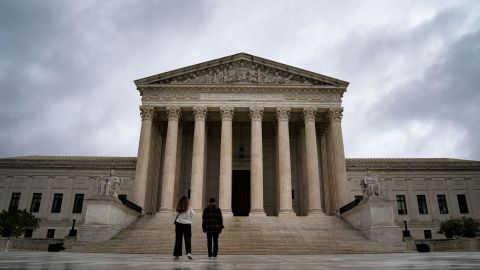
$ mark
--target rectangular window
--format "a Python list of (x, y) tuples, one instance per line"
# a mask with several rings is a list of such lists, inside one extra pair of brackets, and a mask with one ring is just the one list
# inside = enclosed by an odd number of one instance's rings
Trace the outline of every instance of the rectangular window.
[(74, 204), (73, 207), (73, 212), (71, 213), (82, 213), (83, 203), (84, 198), (84, 194), (75, 194)]
[(407, 213), (407, 208), (406, 204), (405, 195), (396, 195), (397, 201), (398, 214), (401, 215), (406, 215)]
[(18, 209), (19, 204), (20, 200), (21, 193), (13, 192), (15, 193), (12, 193), (11, 199), (9, 207), (9, 209)]
[(457, 198), (460, 212), (462, 214), (468, 214), (469, 212), (466, 198), (465, 194), (457, 194)]
[(440, 214), (448, 214), (448, 210), (446, 196), (442, 194), (438, 194), (437, 197), (439, 209)]
[(52, 213), (60, 213), (61, 209), (62, 201), (63, 198), (63, 194), (61, 193), (56, 193), (55, 192), (54, 197), (51, 210)]
[(428, 214), (427, 204), (425, 195), (417, 195), (417, 199), (418, 205), (419, 214)]
[(24, 238), (32, 238), (33, 233), (33, 229), (25, 229)]
[(39, 212), (40, 206), (42, 195), (42, 193), (33, 193), (33, 195), (30, 210), (31, 213), (35, 213)]
[(424, 238), (427, 239), (432, 239), (432, 235), (431, 230), (424, 230)]
[(55, 229), (48, 229), (47, 232), (47, 238), (54, 238), (55, 234)]

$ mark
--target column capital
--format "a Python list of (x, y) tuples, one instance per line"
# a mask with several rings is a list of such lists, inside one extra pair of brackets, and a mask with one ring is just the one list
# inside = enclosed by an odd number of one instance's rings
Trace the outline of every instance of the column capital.
[(207, 107), (205, 106), (194, 106), (193, 109), (195, 120), (196, 121), (201, 120), (205, 121), (207, 116)]
[(256, 120), (261, 121), (263, 117), (264, 108), (263, 107), (259, 107), (255, 106), (249, 108), (251, 120), (254, 121)]
[(343, 108), (330, 108), (327, 114), (327, 118), (331, 121), (336, 121), (341, 122), (343, 115)]
[(230, 106), (223, 106), (221, 107), (220, 108), (220, 113), (222, 121), (225, 120), (233, 120), (234, 111), (234, 107)]
[(140, 109), (140, 113), (142, 121), (145, 120), (152, 120), (155, 114), (154, 107), (150, 105), (143, 105), (139, 107)]
[(315, 121), (315, 115), (317, 111), (317, 108), (315, 107), (311, 107), (312, 106), (308, 107), (304, 107), (303, 110), (303, 114), (304, 120), (305, 122), (310, 121), (316, 122)]
[(290, 108), (288, 107), (277, 107), (276, 110), (276, 115), (278, 120), (281, 121), (288, 121), (290, 117)]
[(178, 106), (167, 106), (166, 108), (168, 119), (169, 120), (179, 120), (181, 116), (181, 108)]

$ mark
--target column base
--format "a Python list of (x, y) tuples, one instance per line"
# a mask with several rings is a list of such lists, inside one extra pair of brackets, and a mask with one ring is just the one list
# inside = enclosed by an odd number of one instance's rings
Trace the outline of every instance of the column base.
[(221, 209), (222, 213), (222, 216), (230, 217), (233, 216), (233, 211), (232, 213), (231, 209)]
[(310, 216), (325, 216), (325, 214), (322, 209), (309, 209), (307, 215)]
[(296, 216), (296, 213), (292, 210), (294, 209), (283, 209), (279, 211), (278, 216), (281, 217), (292, 217)]
[(158, 214), (170, 214), (174, 213), (174, 210), (172, 209), (166, 208), (162, 208), (158, 210), (157, 213)]
[(252, 217), (265, 217), (266, 215), (265, 211), (262, 209), (251, 209), (249, 213), (249, 216)]

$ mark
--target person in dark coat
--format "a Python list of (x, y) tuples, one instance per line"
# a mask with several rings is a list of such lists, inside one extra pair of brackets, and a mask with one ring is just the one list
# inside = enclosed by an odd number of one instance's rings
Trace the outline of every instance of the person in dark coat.
[[(203, 232), (207, 234), (208, 255), (209, 259), (210, 257), (216, 258), (218, 254), (218, 241), (219, 235), (224, 227), (223, 224), (223, 220), (221, 210), (216, 206), (215, 202), (215, 198), (210, 198), (210, 205), (205, 208), (202, 215), (202, 226)], [(213, 245), (213, 251), (212, 248), (212, 243)]]

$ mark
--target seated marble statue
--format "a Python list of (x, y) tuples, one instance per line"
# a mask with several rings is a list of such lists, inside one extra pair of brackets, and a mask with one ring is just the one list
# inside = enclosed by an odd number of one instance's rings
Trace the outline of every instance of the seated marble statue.
[(120, 190), (121, 180), (120, 178), (115, 175), (115, 171), (111, 169), (109, 177), (101, 177), (99, 180), (96, 193), (98, 195), (109, 196), (114, 198), (118, 198), (118, 194)]
[(367, 171), (367, 175), (362, 179), (361, 184), (362, 192), (364, 197), (379, 196), (382, 194), (382, 193), (379, 180), (377, 176), (372, 174), (370, 171)]

